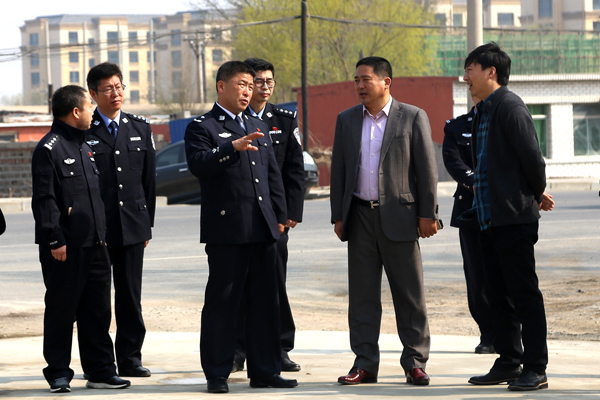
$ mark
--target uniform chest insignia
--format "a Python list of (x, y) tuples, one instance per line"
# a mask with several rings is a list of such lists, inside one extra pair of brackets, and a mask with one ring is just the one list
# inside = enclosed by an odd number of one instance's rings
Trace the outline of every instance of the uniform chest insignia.
[(272, 130), (269, 131), (269, 134), (281, 134), (282, 132), (282, 130), (277, 128), (278, 127), (273, 127)]
[(90, 157), (90, 161), (95, 162), (95, 159), (92, 157)]
[(217, 152), (219, 152), (219, 147), (215, 148), (213, 148), (212, 151), (213, 154)]
[(273, 114), (270, 112), (268, 112), (266, 113), (267, 117), (272, 118)]
[(93, 125), (97, 126), (101, 123), (100, 122), (99, 120), (95, 120), (94, 122), (93, 120)]
[(100, 142), (96, 140), (91, 140), (86, 142), (89, 146), (94, 146), (98, 144)]
[(127, 118), (123, 118), (122, 120), (124, 123), (128, 123), (129, 122)]
[(221, 132), (218, 136), (222, 138), (228, 138), (232, 136), (230, 133), (224, 132), (222, 134)]
[(466, 120), (469, 122), (473, 120), (472, 119), (474, 118), (470, 117)]
[(130, 141), (141, 141), (141, 137), (130, 137)]
[(472, 137), (472, 134), (470, 133), (462, 133), (462, 136), (468, 138)]
[(76, 160), (71, 158), (68, 158), (63, 161), (63, 162), (68, 165), (74, 164)]
[(219, 121), (224, 121), (225, 120), (225, 116), (224, 115), (220, 115), (222, 116), (219, 116)]

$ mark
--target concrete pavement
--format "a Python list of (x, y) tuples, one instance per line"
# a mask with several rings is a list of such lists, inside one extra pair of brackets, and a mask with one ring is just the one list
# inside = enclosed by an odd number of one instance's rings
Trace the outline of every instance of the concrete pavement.
[[(433, 336), (430, 360), (426, 369), (432, 378), (430, 386), (418, 387), (406, 384), (399, 362), (402, 347), (396, 335), (387, 334), (380, 337), (381, 361), (378, 383), (353, 386), (343, 386), (336, 383), (337, 377), (346, 373), (352, 365), (353, 359), (347, 332), (303, 331), (297, 333), (296, 348), (290, 355), (292, 359), (302, 365), (302, 371), (295, 373), (283, 373), (284, 377), (297, 379), (300, 385), (293, 389), (251, 389), (244, 371), (230, 375), (230, 393), (224, 396), (277, 399), (292, 396), (296, 399), (312, 398), (345, 399), (362, 397), (411, 399), (419, 397), (447, 399), (477, 399), (508, 398), (547, 399), (600, 398), (600, 353), (598, 342), (566, 341), (549, 341), (550, 361), (548, 369), (549, 389), (532, 392), (509, 392), (506, 385), (474, 386), (466, 383), (470, 376), (486, 373), (495, 359), (495, 355), (478, 355), (473, 353), (478, 337), (452, 336)], [(180, 333), (148, 332), (143, 350), (144, 364), (154, 372), (150, 378), (132, 378), (132, 387), (122, 390), (97, 390), (85, 388), (75, 340), (71, 365), (76, 374), (71, 384), (72, 392), (65, 394), (51, 394), (41, 372), (45, 364), (42, 354), (42, 337), (32, 337), (0, 340), (0, 397), (15, 398), (56, 398), (60, 397), (106, 399), (116, 396), (120, 399), (194, 399), (216, 396), (206, 393), (206, 384), (199, 360), (199, 332)]]

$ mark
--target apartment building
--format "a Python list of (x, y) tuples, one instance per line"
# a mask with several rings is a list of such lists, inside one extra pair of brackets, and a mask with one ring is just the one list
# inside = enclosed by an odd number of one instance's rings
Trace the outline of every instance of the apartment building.
[[(519, 18), (521, 14), (521, 0), (482, 0), (483, 18), (483, 28), (517, 28), (521, 26)], [(450, 26), (465, 27), (467, 23), (467, 0), (437, 0), (433, 5), (434, 19), (436, 24)]]
[(600, 31), (600, 0), (521, 0), (522, 8), (521, 24), (525, 27), (561, 30), (589, 30)]
[(70, 84), (86, 85), (85, 80), (90, 67), (107, 60), (119, 64), (123, 72), (124, 82), (127, 86), (126, 101), (132, 104), (146, 104), (161, 101), (181, 101), (184, 97), (187, 103), (199, 102), (199, 76), (212, 77), (220, 64), (231, 57), (230, 32), (221, 30), (228, 24), (216, 13), (203, 10), (167, 15), (65, 15), (45, 16), (27, 21), (21, 28), (23, 60), (23, 91), (25, 104), (45, 104), (48, 97), (48, 83), (55, 88)]

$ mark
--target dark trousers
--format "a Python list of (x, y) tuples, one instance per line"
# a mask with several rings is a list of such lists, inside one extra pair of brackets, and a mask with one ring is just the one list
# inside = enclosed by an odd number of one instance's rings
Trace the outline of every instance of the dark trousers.
[(245, 339), (248, 362), (248, 378), (257, 378), (281, 373), (281, 351), (279, 325), (279, 310), (277, 296), (277, 280), (275, 270), (277, 250), (275, 241), (233, 245), (219, 244), (207, 244), (205, 249), (208, 256), (209, 276), (206, 288), (204, 306), (202, 311), (200, 349), (202, 366), (207, 379), (229, 376), (233, 365), (241, 306), (245, 303)]
[(538, 239), (538, 222), (535, 223), (492, 227), (482, 232), (481, 245), (485, 268), (485, 288), (490, 304), (496, 336), (494, 346), (500, 357), (495, 361), (494, 369), (512, 369), (523, 363), (523, 368), (540, 374), (545, 372), (548, 359), (548, 352), (546, 339), (547, 329), (543, 297), (538, 287), (538, 278), (535, 271), (534, 245)]
[(113, 269), (113, 278), (115, 290), (115, 313), (117, 328), (115, 343), (115, 352), (119, 369), (124, 369), (142, 365), (141, 356), (141, 349), (144, 341), (146, 330), (142, 315), (141, 300), (144, 247), (144, 242), (138, 244), (126, 246), (108, 246), (111, 261)]
[(378, 373), (380, 357), (378, 343), (382, 316), (381, 295), (382, 269), (384, 268), (389, 282), (395, 311), (398, 334), (404, 347), (400, 362), (405, 372), (415, 368), (424, 368), (429, 357), (430, 337), (425, 301), (421, 258), (418, 241), (402, 242), (391, 241), (385, 235), (382, 229), (379, 209), (353, 204), (349, 216), (348, 256), (349, 278), (349, 323), (351, 347), (356, 356), (354, 366), (375, 374)]
[(482, 344), (490, 346), (494, 343), (495, 336), (489, 302), (485, 293), (485, 287), (483, 259), (480, 247), (480, 237), (481, 233), (480, 229), (459, 228), (459, 236), (467, 289), (468, 305), (471, 314), (478, 326), (481, 334), (480, 340)]
[[(278, 292), (280, 315), (281, 355), (282, 358), (288, 358), (288, 353), (294, 348), (295, 332), (295, 325), (286, 290), (287, 263), (288, 257), (288, 249), (287, 245), (289, 238), (288, 233), (290, 228), (286, 228), (277, 242), (277, 258), (276, 267)], [(244, 321), (245, 307), (242, 305), (244, 312), (240, 317), (238, 332), (237, 346), (234, 359), (238, 365), (243, 366), (246, 358), (245, 341), (245, 332)]]
[(45, 297), (44, 332), (43, 353), (48, 366), (43, 369), (44, 376), (49, 383), (58, 378), (65, 377), (70, 381), (75, 373), (70, 367), (73, 333), (73, 323), (77, 321), (78, 342), (82, 368), (92, 381), (104, 381), (117, 374), (114, 362), (113, 344), (109, 332), (111, 319), (110, 282), (110, 266), (108, 253), (105, 245), (81, 248), (67, 246), (67, 260), (62, 262), (52, 258), (50, 247), (39, 246), (39, 254), (46, 291)]

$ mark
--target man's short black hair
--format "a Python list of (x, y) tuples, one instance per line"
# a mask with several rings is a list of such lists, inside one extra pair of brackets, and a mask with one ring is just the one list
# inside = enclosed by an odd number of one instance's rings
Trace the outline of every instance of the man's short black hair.
[(257, 58), (247, 58), (244, 62), (249, 65), (253, 68), (255, 72), (262, 71), (271, 71), (273, 75), (274, 78), (275, 76), (275, 72), (273, 64), (263, 59)]
[(392, 73), (392, 69), (391, 65), (387, 59), (380, 57), (375, 56), (371, 56), (360, 59), (356, 64), (356, 69), (361, 65), (371, 66), (373, 69), (373, 71), (380, 79), (391, 78), (393, 77)]
[(67, 117), (73, 110), (75, 108), (83, 109), (86, 97), (84, 93), (88, 92), (82, 87), (75, 85), (67, 85), (56, 90), (52, 97), (52, 113), (55, 118), (61, 119)]
[(97, 91), (98, 87), (100, 84), (101, 80), (105, 79), (110, 78), (116, 75), (122, 83), (123, 81), (123, 76), (121, 71), (118, 65), (113, 63), (108, 62), (104, 62), (95, 66), (91, 68), (87, 76), (87, 81), (88, 89), (91, 90)]
[(220, 66), (217, 72), (216, 79), (216, 84), (220, 81), (228, 82), (232, 77), (240, 73), (245, 73), (249, 74), (254, 78), (256, 75), (254, 69), (249, 65), (244, 62), (240, 61), (228, 61)]
[(491, 67), (495, 67), (496, 71), (498, 84), (505, 86), (508, 84), (510, 74), (511, 60), (509, 56), (502, 50), (498, 44), (494, 42), (491, 42), (486, 44), (479, 46), (468, 55), (465, 61), (464, 66), (465, 69), (474, 63), (481, 65), (484, 70)]

